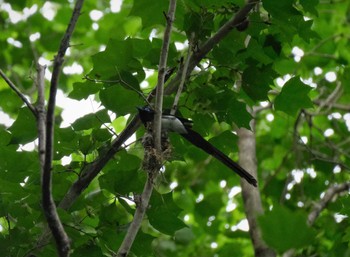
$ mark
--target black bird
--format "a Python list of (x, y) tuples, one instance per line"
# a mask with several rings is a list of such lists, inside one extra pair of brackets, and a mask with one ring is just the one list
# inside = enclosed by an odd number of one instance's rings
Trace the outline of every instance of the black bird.
[[(172, 115), (168, 115), (162, 114), (162, 130), (168, 132), (175, 132), (179, 134), (188, 141), (199, 148), (203, 150), (217, 159), (231, 169), (248, 182), (257, 188), (257, 180), (250, 174), (238, 164), (212, 145), (206, 140), (198, 133), (192, 130), (192, 121)], [(148, 107), (137, 107), (141, 121), (145, 125), (149, 122), (153, 122), (155, 114), (155, 111)]]

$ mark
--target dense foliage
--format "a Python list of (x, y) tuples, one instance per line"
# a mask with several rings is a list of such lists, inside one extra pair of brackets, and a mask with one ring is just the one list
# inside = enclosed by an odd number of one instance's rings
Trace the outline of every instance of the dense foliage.
[[(264, 242), (279, 255), (288, 252), (297, 256), (349, 256), (350, 229), (348, 225), (349, 199), (347, 192), (349, 177), (350, 81), (348, 65), (350, 61), (350, 2), (345, 0), (263, 0), (249, 15), (249, 23), (245, 21), (214, 46), (195, 68), (187, 80), (179, 102), (179, 113), (193, 120), (195, 129), (236, 161), (238, 153), (236, 128), (250, 128), (250, 121), (254, 115), (259, 188), (264, 213), (258, 219)], [(58, 85), (65, 98), (81, 101), (87, 99), (84, 108), (92, 112), (63, 127), (63, 112), (74, 113), (78, 111), (68, 106), (56, 107), (53, 170), (53, 198), (58, 205), (75, 182), (111, 149), (111, 145), (136, 113), (136, 106), (147, 105), (145, 98), (157, 83), (157, 73), (169, 1), (123, 0), (119, 9), (114, 6), (117, 1), (94, 0), (85, 2), (70, 44)], [(132, 256), (252, 256), (254, 252), (246, 224), (246, 216), (238, 177), (220, 163), (175, 135), (171, 135), (172, 153), (156, 182), (149, 209), (131, 249)], [(42, 240), (46, 222), (42, 209), (36, 120), (33, 114), (5, 81), (0, 79), (0, 242), (1, 256), (26, 256), (31, 253), (41, 256), (55, 256), (55, 242)], [(133, 217), (135, 207), (134, 196), (142, 192), (147, 175), (141, 170), (143, 151), (140, 141), (145, 129), (140, 128), (134, 137), (106, 163), (96, 177), (68, 208), (58, 208), (58, 212), (71, 243), (71, 256), (110, 256), (117, 251)], [(37, 98), (36, 63), (46, 65), (47, 95), (53, 60), (72, 14), (74, 1), (11, 0), (0, 4), (0, 68), (34, 106)], [(245, 5), (244, 0), (183, 0), (178, 0), (167, 66), (181, 68), (187, 55), (189, 38), (193, 54)], [(172, 108), (174, 93), (164, 97), (165, 108)], [(320, 212), (313, 219), (309, 216), (319, 207)], [(337, 191), (334, 185), (345, 186)], [(328, 193), (333, 196), (326, 201)]]

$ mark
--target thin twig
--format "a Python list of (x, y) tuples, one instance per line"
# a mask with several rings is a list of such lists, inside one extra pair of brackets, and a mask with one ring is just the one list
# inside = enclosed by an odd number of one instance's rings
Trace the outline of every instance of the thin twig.
[[(162, 48), (161, 50), (159, 67), (158, 78), (158, 85), (156, 91), (156, 116), (154, 122), (153, 136), (156, 152), (161, 155), (161, 121), (164, 87), (164, 83), (166, 72), (166, 67), (172, 26), (175, 16), (176, 4), (176, 0), (170, 0), (168, 13), (166, 16), (167, 24), (165, 30)], [(137, 202), (136, 208), (133, 220), (121, 245), (116, 256), (121, 257), (127, 256), (138, 232), (140, 228), (152, 194), (154, 180), (157, 176), (158, 168), (157, 166), (161, 167), (161, 162), (152, 170), (147, 170), (148, 176), (142, 193), (140, 198)]]
[(332, 103), (324, 103), (323, 100), (317, 99), (319, 100), (314, 100), (313, 103), (317, 105), (322, 105), (324, 107), (329, 107), (329, 109), (338, 109), (344, 111), (348, 111), (349, 113), (350, 109), (350, 105), (348, 104)]
[(350, 189), (350, 182), (344, 182), (346, 183), (331, 185), (326, 191), (322, 199), (316, 204), (314, 206), (308, 216), (308, 223), (310, 226), (314, 224), (315, 221), (319, 215), (326, 207), (330, 201), (334, 200), (334, 197), (345, 191)]
[(161, 120), (163, 103), (164, 87), (164, 81), (166, 73), (166, 67), (167, 63), (171, 32), (172, 30), (172, 26), (175, 16), (176, 0), (171, 0), (169, 5), (169, 9), (168, 13), (166, 17), (167, 24), (165, 29), (163, 43), (160, 55), (159, 67), (158, 72), (158, 85), (156, 91), (155, 108), (156, 112), (154, 122), (154, 134), (155, 148), (161, 153)]
[(118, 74), (119, 79), (119, 83), (123, 84), (131, 90), (135, 92), (140, 96), (141, 96), (146, 103), (149, 104), (146, 97), (145, 96), (142, 92), (136, 89), (132, 86), (130, 85), (125, 81), (123, 79), (121, 76), (121, 75), (117, 67), (115, 67)]
[[(338, 38), (343, 38), (344, 36), (344, 34), (342, 33), (338, 34), (336, 34), (326, 38), (322, 40), (311, 49), (308, 53), (312, 53), (314, 52), (325, 44), (330, 41), (332, 42)], [(348, 38), (347, 36), (346, 38)]]
[(120, 75), (118, 69), (117, 71), (118, 75), (120, 79), (115, 80), (111, 80), (93, 79), (91, 78), (87, 75), (84, 76), (84, 80), (85, 79), (92, 82), (97, 83), (118, 83), (123, 84), (131, 90), (135, 92), (148, 104), (150, 103), (148, 101), (144, 94), (140, 91), (136, 89), (129, 84), (125, 81), (124, 81)]
[(191, 55), (191, 51), (193, 48), (194, 33), (192, 33), (189, 43), (187, 55), (184, 65), (180, 83), (178, 88), (177, 93), (175, 97), (172, 109), (170, 113), (170, 114), (175, 115), (175, 114), (177, 110), (179, 101), (187, 76), (186, 76), (188, 68)]
[(39, 158), (41, 166), (43, 173), (43, 170), (45, 159), (46, 134), (46, 120), (45, 99), (45, 88), (44, 77), (46, 66), (43, 66), (39, 64), (37, 64), (37, 84), (38, 96), (36, 109), (37, 113), (37, 123), (38, 131), (39, 153)]
[(119, 83), (126, 86), (127, 87), (131, 90), (135, 92), (149, 105), (150, 105), (147, 98), (142, 91), (136, 89), (131, 85), (122, 79), (121, 75), (120, 74), (118, 69), (116, 67), (117, 74), (118, 72), (119, 79), (115, 80), (107, 80), (91, 78), (87, 75), (83, 75), (85, 76), (83, 78), (89, 81), (96, 83)]
[[(45, 97), (45, 80), (44, 76), (46, 67), (39, 64), (37, 64), (37, 78), (36, 82), (38, 93), (37, 103), (36, 107), (37, 115), (38, 142), (39, 159), (40, 163), (41, 175), (42, 176), (44, 169), (45, 158), (46, 136), (46, 120)], [(36, 246), (31, 250), (36, 250), (36, 249), (46, 245), (49, 241), (46, 239), (50, 238), (50, 232), (49, 228), (45, 225), (44, 231), (39, 241)], [(29, 256), (30, 252), (23, 256)]]
[(4, 72), (0, 69), (0, 75), (14, 92), (17, 94), (30, 110), (34, 115), (36, 117), (37, 117), (37, 113), (35, 109), (35, 108), (25, 96), (20, 91), (12, 81), (8, 78)]
[(69, 24), (60, 44), (58, 52), (54, 59), (53, 69), (50, 89), (50, 93), (46, 118), (46, 132), (45, 157), (42, 176), (42, 202), (45, 216), (51, 231), (55, 239), (56, 244), (59, 256), (69, 256), (70, 244), (69, 239), (65, 231), (58, 215), (56, 207), (52, 195), (52, 169), (54, 129), (54, 123), (55, 115), (54, 115), (59, 76), (61, 72), (61, 68), (64, 61), (64, 57), (69, 45), (70, 40), (79, 16), (84, 0), (77, 0)]
[(144, 215), (146, 212), (149, 202), (149, 200), (151, 197), (153, 189), (153, 183), (154, 182), (149, 179), (147, 179), (141, 196), (137, 202), (135, 213), (132, 221), (129, 227), (126, 235), (120, 247), (116, 256), (119, 257), (124, 257), (128, 256), (128, 254), (134, 241), (142, 223)]
[(342, 84), (339, 82), (338, 82), (335, 89), (334, 90), (325, 100), (321, 101), (317, 109), (316, 113), (318, 113), (325, 107), (327, 107), (328, 110), (326, 111), (330, 110), (334, 102), (335, 103), (337, 101), (341, 94), (343, 90), (342, 89)]

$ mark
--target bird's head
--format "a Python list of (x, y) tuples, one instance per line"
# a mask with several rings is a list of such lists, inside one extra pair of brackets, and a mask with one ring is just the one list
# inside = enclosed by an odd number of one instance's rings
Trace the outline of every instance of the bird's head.
[(142, 122), (142, 123), (146, 124), (144, 123), (150, 122), (154, 120), (155, 111), (149, 107), (147, 106), (145, 107), (137, 107), (139, 114), (139, 116)]

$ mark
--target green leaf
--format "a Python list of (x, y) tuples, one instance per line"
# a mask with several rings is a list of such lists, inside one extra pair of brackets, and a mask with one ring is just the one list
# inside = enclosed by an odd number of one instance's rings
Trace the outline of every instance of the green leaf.
[(128, 72), (122, 71), (118, 73), (118, 78), (120, 81), (119, 83), (125, 87), (127, 89), (131, 90), (140, 91), (140, 88), (138, 80), (130, 73)]
[(318, 14), (318, 12), (316, 8), (319, 3), (319, 0), (301, 0), (299, 1), (302, 6), (303, 6), (304, 10), (311, 13), (312, 14), (317, 16)]
[[(342, 205), (341, 212), (341, 213), (346, 215), (349, 216), (350, 214), (350, 198), (349, 196), (345, 196), (340, 199), (341, 207)], [(349, 231), (350, 233), (350, 228)], [(349, 241), (350, 243), (350, 240)]]
[(312, 161), (312, 163), (314, 166), (316, 171), (320, 171), (326, 173), (324, 174), (328, 174), (334, 170), (335, 164), (329, 160), (330, 161), (320, 159), (316, 159)]
[(54, 136), (55, 142), (55, 154), (54, 158), (56, 159), (60, 159), (64, 156), (68, 156), (72, 153), (77, 151), (79, 147), (78, 136), (76, 132), (70, 127), (64, 128), (60, 128), (56, 127), (55, 130), (55, 138)]
[(134, 1), (134, 3), (131, 12), (130, 11), (130, 16), (137, 16), (141, 17), (142, 21), (142, 24), (144, 28), (153, 26), (159, 24), (164, 25), (166, 24), (166, 20), (163, 13), (167, 13), (169, 7), (169, 1), (160, 1), (155, 4), (150, 0), (145, 0), (143, 1)]
[(93, 151), (94, 147), (94, 142), (92, 140), (90, 135), (86, 135), (79, 138), (78, 145), (80, 151), (85, 155)]
[(119, 116), (125, 115), (131, 113), (135, 113), (136, 107), (144, 104), (143, 100), (136, 92), (128, 90), (120, 86), (112, 86), (104, 88), (100, 92), (100, 99), (103, 105), (110, 110), (114, 112)]
[(195, 211), (201, 218), (203, 220), (207, 221), (207, 219), (211, 216), (216, 216), (223, 205), (222, 204), (221, 192), (214, 192), (207, 195), (206, 195), (204, 199), (199, 203), (195, 206)]
[(347, 245), (349, 248), (350, 244), (350, 227), (347, 227), (345, 230), (344, 236), (343, 236), (342, 240), (343, 242), (347, 242)]
[(125, 31), (127, 35), (131, 36), (135, 36), (139, 32), (142, 27), (142, 19), (141, 21), (140, 17), (128, 17), (128, 19), (126, 19), (123, 25), (124, 31)]
[(110, 123), (110, 118), (108, 114), (106, 108), (95, 113), (88, 114), (76, 120), (72, 125), (73, 129), (77, 131), (82, 130), (86, 130), (96, 128), (100, 128), (103, 124), (104, 123)]
[[(0, 99), (6, 99), (6, 101), (0, 101), (0, 106), (3, 111), (9, 113), (9, 114), (14, 113), (16, 113), (21, 106), (23, 105), (23, 101), (15, 94), (13, 90), (7, 89), (4, 89), (0, 90)], [(0, 88), (2, 87), (2, 83), (6, 84), (5, 83), (1, 78), (0, 81)]]
[(105, 174), (100, 176), (98, 180), (101, 188), (105, 189), (113, 193), (117, 193), (123, 195), (129, 194), (131, 192), (141, 192), (143, 187), (143, 179), (146, 173), (140, 172), (139, 168), (141, 164), (141, 160), (137, 157), (133, 155), (127, 153), (122, 151), (118, 153), (120, 160), (117, 164), (116, 162), (111, 163), (105, 167), (104, 172)]
[[(212, 116), (214, 115), (199, 113), (195, 113), (192, 117), (188, 117), (191, 118), (193, 121), (193, 129), (204, 136), (208, 136), (209, 132), (208, 130), (212, 127), (214, 122), (216, 121), (215, 117)], [(218, 112), (218, 118), (220, 122), (222, 121), (226, 121), (226, 116), (222, 117), (222, 112)], [(215, 110), (219, 110), (216, 108), (215, 107), (217, 106), (214, 106)]]
[(111, 136), (111, 132), (107, 129), (94, 129), (92, 132), (92, 137), (96, 140), (102, 142), (104, 142), (110, 139), (112, 135)]
[(264, 44), (264, 48), (268, 48), (271, 47), (277, 55), (280, 55), (282, 49), (282, 45), (280, 41), (275, 37), (271, 35), (267, 35)]
[(143, 58), (148, 55), (149, 52), (152, 47), (151, 43), (149, 39), (145, 39), (133, 38), (131, 42), (135, 56), (135, 57), (139, 58)]
[(0, 126), (0, 146), (4, 146), (8, 145), (11, 139), (11, 133), (8, 131), (4, 129), (3, 130)]
[(286, 208), (281, 206), (274, 206), (272, 211), (258, 218), (261, 227), (264, 241), (270, 246), (280, 253), (281, 253), (293, 248), (298, 249), (311, 244), (315, 237), (315, 232), (311, 228), (306, 225), (307, 215), (301, 211), (293, 212)]
[(121, 205), (117, 205), (116, 202), (112, 202), (111, 204), (107, 206), (103, 206), (101, 209), (99, 217), (101, 223), (100, 224), (112, 226), (127, 224), (129, 221), (129, 215), (126, 211)]
[[(246, 51), (242, 50), (242, 55), (246, 58), (250, 58), (254, 59), (257, 63), (252, 63), (249, 68), (259, 68), (259, 72), (255, 75), (258, 76), (265, 75), (264, 73), (269, 72), (267, 73), (271, 75), (273, 74), (273, 70), (271, 69), (271, 65), (270, 65), (277, 56), (279, 54), (280, 48), (276, 43), (272, 46), (269, 45), (268, 38), (267, 36), (264, 43), (262, 47), (261, 43), (254, 39), (251, 39), (249, 43), (248, 47)], [(265, 65), (263, 66), (260, 68), (261, 65)], [(270, 51), (269, 46), (271, 49)]]
[(247, 111), (246, 104), (242, 102), (238, 101), (234, 98), (231, 98), (229, 101), (228, 106), (226, 110), (226, 113), (223, 113), (223, 117), (221, 112), (218, 113), (218, 117), (220, 121), (224, 121), (228, 123), (229, 124), (233, 121), (239, 128), (243, 127), (249, 129), (250, 129), (250, 122), (252, 118), (251, 114)]
[(17, 9), (20, 11), (21, 9), (22, 11), (24, 7), (25, 8), (27, 3), (25, 2), (27, 1), (16, 0), (12, 0), (14, 1), (11, 1), (12, 8)]
[(136, 256), (145, 257), (149, 257), (150, 255), (154, 250), (152, 247), (152, 243), (154, 240), (156, 238), (148, 234), (142, 232), (142, 230), (138, 232), (134, 242), (131, 248), (131, 252), (135, 253)]
[(275, 60), (275, 67), (274, 67), (277, 73), (281, 75), (288, 74), (292, 74), (298, 66), (298, 63), (296, 62), (292, 59), (277, 59), (279, 60)]
[(150, 200), (150, 207), (147, 211), (147, 215), (152, 226), (159, 231), (165, 234), (172, 235), (178, 230), (186, 227), (183, 221), (178, 218), (178, 216), (181, 211), (181, 209), (174, 203), (172, 193), (162, 194), (162, 195), (154, 191)]
[(181, 229), (177, 231), (176, 230), (174, 237), (176, 242), (183, 245), (188, 245), (191, 241), (195, 239), (195, 236), (193, 232), (190, 228), (186, 227)]
[(73, 84), (73, 90), (69, 93), (68, 97), (72, 98), (77, 100), (86, 99), (91, 95), (96, 93), (101, 89), (102, 85), (103, 84), (98, 84), (91, 81), (88, 81), (84, 82), (77, 82)]
[(195, 37), (194, 41), (205, 40), (205, 38), (209, 37), (214, 27), (214, 17), (215, 17), (214, 13), (208, 11), (204, 8), (201, 8), (198, 13), (192, 10), (188, 11), (185, 15), (183, 25), (183, 29), (186, 33), (187, 37), (190, 38), (193, 34)]
[(24, 107), (19, 110), (18, 116), (14, 123), (12, 125), (8, 130), (11, 132), (12, 136), (10, 143), (11, 144), (25, 144), (29, 142), (32, 142), (36, 137), (37, 139), (37, 126), (35, 118), (33, 114), (27, 107)]
[(11, 146), (4, 147), (0, 147), (0, 177), (9, 181), (13, 181), (15, 183), (19, 183), (23, 182), (24, 178), (32, 173), (37, 173), (39, 169), (38, 162), (39, 164), (39, 158), (37, 152), (27, 152), (23, 151), (21, 152), (17, 152), (17, 146)]
[(118, 117), (114, 120), (113, 120), (111, 125), (113, 126), (115, 132), (118, 133), (122, 132), (125, 127), (127, 123), (127, 119), (123, 116), (120, 116)]
[(263, 3), (264, 8), (272, 15), (280, 19), (288, 19), (289, 17), (294, 15), (299, 14), (297, 10), (293, 7), (294, 1), (294, 0), (275, 1), (273, 0), (264, 0)]
[(105, 50), (92, 56), (92, 59), (94, 67), (90, 73), (94, 78), (104, 80), (120, 80), (119, 75), (121, 71), (127, 71), (131, 73), (137, 72), (138, 73), (144, 74), (143, 68), (139, 61), (135, 58), (133, 48), (133, 39), (120, 40), (110, 39)]
[(210, 138), (209, 142), (220, 149), (222, 151), (227, 154), (238, 150), (237, 147), (237, 135), (236, 135), (231, 131), (227, 130), (217, 136)]
[(184, 19), (184, 25), (183, 29), (189, 37), (192, 33), (194, 33), (200, 31), (201, 27), (201, 16), (199, 13), (192, 11), (187, 12)]
[(287, 42), (292, 40), (297, 35), (304, 39), (308, 44), (311, 37), (317, 37), (317, 33), (311, 30), (312, 21), (305, 21), (303, 14), (294, 7), (294, 0), (276, 1), (271, 0), (267, 0), (263, 2), (264, 8), (271, 14), (274, 20), (274, 25), (273, 29), (282, 33), (285, 38)]
[(289, 115), (294, 116), (300, 109), (305, 108), (309, 108), (313, 107), (312, 101), (310, 99), (308, 94), (312, 88), (308, 86), (301, 81), (299, 76), (292, 78), (284, 85), (280, 94), (276, 97), (274, 105), (276, 110), (282, 111)]
[[(72, 257), (87, 256), (103, 256), (103, 254), (100, 247), (97, 246), (92, 244), (90, 242), (87, 244), (82, 245), (84, 246), (78, 247), (74, 247), (74, 251), (71, 255)], [(81, 232), (80, 235), (79, 233), (80, 237), (81, 237)]]
[(274, 72), (270, 66), (266, 66), (259, 68), (251, 64), (247, 69), (245, 69), (242, 75), (243, 89), (249, 97), (255, 101), (263, 101), (268, 99), (267, 94), (273, 82)]
[[(163, 42), (161, 39), (157, 38), (153, 38), (151, 44), (152, 46), (148, 53), (145, 57), (145, 61), (144, 63), (145, 67), (150, 68), (156, 68), (159, 63), (159, 61), (161, 49)], [(168, 57), (168, 66), (172, 67), (173, 66), (177, 65), (178, 63), (177, 64), (178, 53), (174, 44), (172, 42), (169, 46)]]

